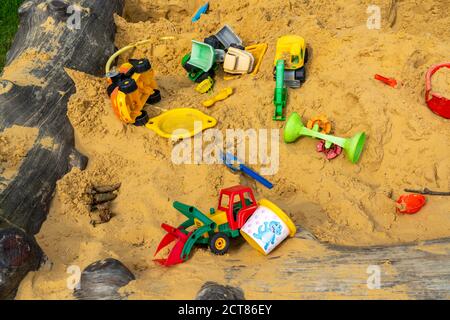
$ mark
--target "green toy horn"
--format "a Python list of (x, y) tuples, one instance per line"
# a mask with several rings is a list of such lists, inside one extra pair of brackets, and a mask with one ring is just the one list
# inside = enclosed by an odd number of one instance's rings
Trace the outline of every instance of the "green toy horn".
[(353, 164), (358, 162), (364, 147), (366, 136), (364, 132), (357, 133), (351, 138), (347, 139), (324, 134), (312, 130), (305, 127), (299, 114), (294, 112), (289, 118), (286, 124), (284, 132), (284, 139), (286, 143), (291, 143), (295, 141), (302, 136), (307, 136), (324, 140), (332, 143), (338, 145), (344, 149), (346, 154), (348, 158)]

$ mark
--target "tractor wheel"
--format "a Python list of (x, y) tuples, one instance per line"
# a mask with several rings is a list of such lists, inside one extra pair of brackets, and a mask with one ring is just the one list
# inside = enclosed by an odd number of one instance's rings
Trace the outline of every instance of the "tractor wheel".
[(115, 83), (111, 84), (107, 87), (107, 93), (110, 98), (111, 96), (111, 95), (115, 89), (116, 87), (117, 89), (117, 84)]
[(118, 84), (119, 86), (120, 91), (126, 94), (129, 94), (138, 90), (138, 87), (134, 79), (125, 79)]
[(304, 64), (307, 64), (309, 60), (309, 52), (308, 48), (305, 49)]
[(209, 79), (207, 78), (211, 76), (207, 73), (205, 72), (199, 76), (195, 81), (196, 83), (200, 83), (207, 79)]
[(147, 124), (149, 120), (149, 117), (146, 111), (144, 110), (142, 110), (140, 115), (137, 117), (136, 118), (134, 124), (136, 126), (143, 126)]
[(154, 93), (147, 99), (146, 103), (151, 104), (155, 104), (161, 101), (161, 95), (159, 90), (155, 89), (154, 88)]
[(295, 70), (295, 80), (297, 80), (303, 83), (306, 81), (306, 71), (305, 67), (302, 67), (302, 68)]
[(228, 236), (225, 234), (220, 232), (215, 234), (211, 237), (209, 247), (210, 245), (210, 249), (214, 254), (218, 255), (222, 255), (228, 252), (230, 245), (230, 240)]
[(151, 65), (149, 60), (147, 59), (130, 59), (129, 62), (130, 63), (134, 66), (135, 70), (136, 73), (141, 74), (151, 70)]

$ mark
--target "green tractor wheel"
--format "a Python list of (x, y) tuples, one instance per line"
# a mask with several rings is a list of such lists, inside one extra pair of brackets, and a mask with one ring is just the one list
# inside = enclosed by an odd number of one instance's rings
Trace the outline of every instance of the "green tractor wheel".
[(209, 246), (211, 251), (215, 254), (218, 255), (222, 255), (228, 252), (230, 245), (230, 240), (228, 236), (225, 234), (220, 232), (215, 234), (211, 237)]

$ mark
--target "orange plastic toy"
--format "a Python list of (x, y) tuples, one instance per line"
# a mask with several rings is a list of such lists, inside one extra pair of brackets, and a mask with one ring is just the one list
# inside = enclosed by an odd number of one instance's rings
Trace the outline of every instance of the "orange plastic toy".
[(392, 78), (388, 78), (380, 75), (378, 74), (377, 73), (374, 77), (375, 79), (380, 81), (394, 88), (398, 87), (397, 86), (397, 82), (396, 80)]
[(108, 82), (110, 85), (108, 88), (108, 94), (110, 94), (113, 110), (117, 117), (122, 121), (129, 124), (144, 125), (149, 121), (148, 116), (142, 109), (146, 103), (152, 104), (161, 101), (160, 91), (156, 89), (157, 85), (155, 80), (154, 73), (149, 61), (145, 58), (140, 60), (131, 60), (120, 67), (118, 72), (112, 72), (108, 74)]
[(422, 208), (426, 203), (426, 199), (423, 195), (417, 194), (409, 194), (407, 195), (402, 195), (397, 201), (397, 212), (399, 213), (410, 214), (414, 214), (420, 211)]

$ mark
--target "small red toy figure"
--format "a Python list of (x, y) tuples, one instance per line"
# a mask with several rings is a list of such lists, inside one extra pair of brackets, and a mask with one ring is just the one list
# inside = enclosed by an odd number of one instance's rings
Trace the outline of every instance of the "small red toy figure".
[(342, 148), (340, 146), (333, 144), (328, 150), (325, 146), (326, 142), (325, 140), (322, 140), (318, 143), (317, 148), (317, 152), (321, 152), (325, 154), (327, 159), (330, 160), (331, 160), (339, 156), (342, 152)]

